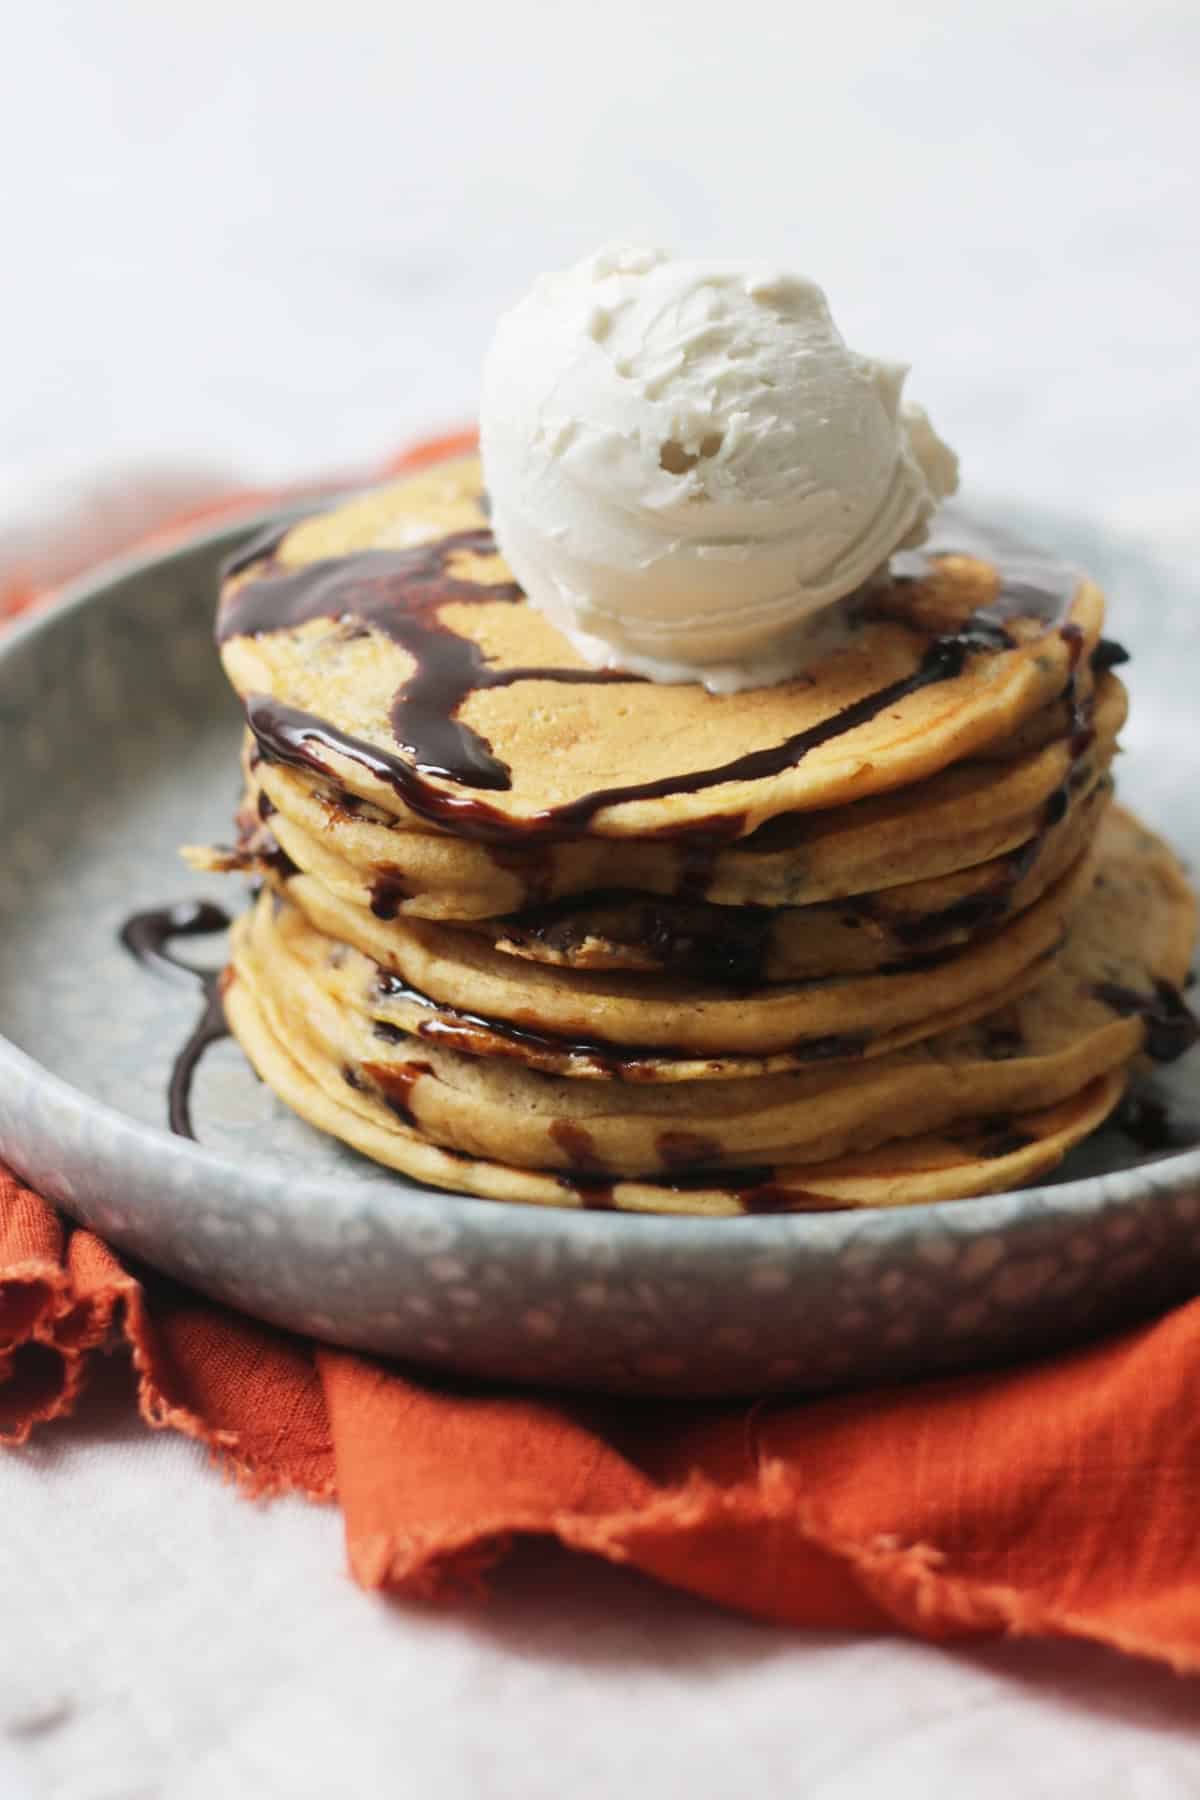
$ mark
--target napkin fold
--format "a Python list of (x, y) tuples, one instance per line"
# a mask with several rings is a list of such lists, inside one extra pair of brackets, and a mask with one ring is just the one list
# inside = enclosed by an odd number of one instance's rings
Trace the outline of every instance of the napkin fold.
[[(224, 1309), (163, 1278), (132, 1268), (93, 1234), (73, 1226), (0, 1166), (0, 1441), (19, 1446), (35, 1427), (69, 1417), (94, 1357), (122, 1349), (131, 1355), (142, 1417), (198, 1439), (249, 1495), (293, 1492), (342, 1507), (350, 1569), (361, 1584), (432, 1600), (475, 1589), (516, 1537), (538, 1534), (765, 1620), (817, 1628), (908, 1631), (934, 1640), (997, 1632), (1082, 1638), (1200, 1672), (1200, 1407), (1200, 1300), (1151, 1323), (1038, 1364), (818, 1400), (696, 1403), (572, 1398), (454, 1383), (289, 1336)], [(0, 573), (0, 618), (39, 598), (38, 584), (16, 570)], [(467, 446), (470, 434), (455, 434), (398, 457), (386, 474)], [(225, 495), (192, 514), (189, 522), (272, 497)]]

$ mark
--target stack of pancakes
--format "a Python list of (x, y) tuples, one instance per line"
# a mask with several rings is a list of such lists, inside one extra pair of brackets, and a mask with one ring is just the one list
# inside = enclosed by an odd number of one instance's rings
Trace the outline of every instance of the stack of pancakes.
[(713, 1214), (895, 1204), (997, 1191), (1041, 1175), (1114, 1109), (1137, 1057), (1179, 1055), (1196, 1033), (1180, 994), (1193, 945), (1194, 901), (1170, 850), (1112, 803), (1110, 768), (1127, 705), (1097, 588), (1064, 567), (945, 513), (930, 543), (842, 607), (805, 678), (727, 696), (591, 669), (516, 587), (491, 541), (477, 463), (465, 459), (348, 503), (250, 546), (226, 569), (217, 628), (225, 669), (246, 706), (245, 793), (236, 846), (191, 853), (203, 866), (251, 870), (262, 885), (235, 931), (226, 1015), (257, 1071), (298, 1114), (380, 1162), (452, 1191), (544, 1203)]

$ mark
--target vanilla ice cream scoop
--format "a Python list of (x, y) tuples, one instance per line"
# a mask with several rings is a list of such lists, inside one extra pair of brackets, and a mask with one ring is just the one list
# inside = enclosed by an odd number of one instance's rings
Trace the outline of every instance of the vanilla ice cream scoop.
[(957, 461), (918, 408), (900, 406), (905, 366), (873, 361), (846, 348), (819, 288), (805, 279), (734, 265), (709, 265), (633, 248), (600, 253), (559, 274), (544, 276), (499, 323), (485, 365), (481, 421), (484, 472), (498, 545), (525, 591), (592, 664), (620, 667), (666, 682), (700, 681), (716, 692), (776, 683), (801, 671), (833, 604), (862, 586), (896, 549), (920, 543), (936, 502), (957, 486)]

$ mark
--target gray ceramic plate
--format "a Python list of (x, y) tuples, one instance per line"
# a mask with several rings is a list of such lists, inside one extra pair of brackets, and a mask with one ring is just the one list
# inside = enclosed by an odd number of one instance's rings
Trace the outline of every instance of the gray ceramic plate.
[[(196, 996), (139, 970), (117, 943), (118, 926), (131, 911), (223, 887), (188, 875), (175, 854), (178, 843), (227, 837), (236, 793), (238, 717), (209, 641), (216, 563), (247, 530), (242, 525), (165, 556), (114, 566), (0, 642), (0, 1155), (42, 1192), (123, 1249), (237, 1307), (326, 1339), (478, 1375), (628, 1391), (720, 1392), (827, 1387), (1021, 1354), (1194, 1292), (1200, 1267), (1200, 1148), (1151, 1160), (1114, 1129), (1077, 1153), (1056, 1184), (1018, 1194), (886, 1213), (702, 1221), (547, 1211), (426, 1191), (357, 1157), (293, 1119), (253, 1077), (232, 1042), (210, 1051), (196, 1086), (197, 1145), (164, 1129), (166, 1073), (196, 1014)], [(1122, 793), (1188, 850), (1200, 849), (1200, 819), (1195, 808), (1193, 618), (1198, 597), (1133, 553), (1052, 519), (1036, 529), (1097, 571), (1113, 596), (1113, 628), (1136, 651)], [(1200, 1052), (1163, 1078), (1178, 1144), (1200, 1144)]]

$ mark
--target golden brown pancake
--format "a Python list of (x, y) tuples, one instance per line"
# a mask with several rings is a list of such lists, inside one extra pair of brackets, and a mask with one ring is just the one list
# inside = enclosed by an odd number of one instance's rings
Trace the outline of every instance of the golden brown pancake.
[[(984, 994), (933, 1015), (924, 1013), (910, 1024), (801, 1042), (795, 1049), (762, 1054), (721, 1052), (690, 1056), (676, 1047), (647, 1048), (556, 1036), (538, 1028), (459, 1009), (414, 990), (351, 945), (317, 931), (283, 887), (260, 894), (252, 927), (255, 936), (268, 933), (305, 965), (338, 1006), (369, 1016), (379, 1036), (414, 1036), (469, 1055), (507, 1059), (544, 1073), (570, 1078), (643, 1084), (686, 1081), (741, 1080), (882, 1056), (928, 1036), (951, 1029), (995, 1010), (995, 995)], [(1042, 974), (1040, 959), (1004, 987), (1006, 1000), (1022, 993)]]
[(238, 931), (234, 962), (238, 985), (251, 993), (259, 1020), (332, 1099), (394, 1111), (404, 1126), (444, 1148), (508, 1166), (610, 1176), (667, 1175), (679, 1167), (824, 1162), (901, 1139), (1060, 1104), (1129, 1062), (1152, 1034), (1191, 1033), (1186, 1014), (1165, 1002), (1157, 984), (1181, 981), (1191, 947), (1194, 905), (1177, 865), (1164, 846), (1119, 812), (1103, 832), (1100, 882), (1077, 916), (1068, 944), (1040, 982), (996, 1014), (871, 1062), (723, 1083), (715, 1095), (703, 1082), (625, 1088), (609, 1080), (561, 1080), (502, 1057), (464, 1055), (418, 1033), (380, 1032), (369, 1000), (352, 1005), (328, 985), (323, 947), (316, 933), (280, 932), (269, 899)]
[[(443, 833), (400, 829), (387, 815), (298, 770), (262, 763), (248, 769), (247, 817), (269, 816), (271, 833), (293, 861), (353, 904), (372, 907), (378, 914), (453, 919), (489, 918), (535, 904), (612, 887), (736, 906), (800, 906), (935, 878), (1014, 852), (1044, 834), (1048, 820), (1089, 790), (1109, 766), (1128, 705), (1124, 687), (1114, 675), (1101, 678), (1088, 733), (1049, 742), (1010, 760), (961, 764), (921, 785), (828, 812), (779, 818), (751, 837), (723, 849), (675, 839), (574, 840), (521, 850), (455, 839)], [(237, 852), (191, 852), (199, 867), (236, 866)]]
[(942, 539), (907, 573), (854, 600), (841, 642), (819, 654), (802, 679), (717, 697), (695, 684), (664, 686), (589, 668), (544, 616), (525, 601), (490, 541), (475, 460), (467, 459), (387, 487), (298, 525), (257, 562), (238, 566), (226, 581), (217, 622), (225, 666), (265, 753), (318, 772), (388, 812), (453, 832), (512, 843), (566, 836), (632, 837), (699, 829), (732, 840), (785, 813), (828, 808), (918, 782), (1018, 732), (1039, 710), (1058, 701), (1097, 643), (1105, 609), (1095, 585), (1051, 563), (1012, 562), (999, 544), (989, 561), (971, 524), (946, 514)]
[(672, 1183), (578, 1175), (569, 1177), (507, 1166), (441, 1148), (388, 1116), (387, 1109), (363, 1094), (334, 1099), (270, 1030), (251, 988), (235, 980), (225, 1003), (232, 1028), (259, 1075), (300, 1117), (369, 1157), (430, 1186), (495, 1200), (552, 1206), (708, 1216), (834, 1210), (864, 1206), (898, 1206), (1003, 1191), (1043, 1175), (1108, 1116), (1119, 1101), (1125, 1083), (1121, 1071), (1101, 1078), (1066, 1103), (1013, 1117), (1010, 1130), (994, 1147), (976, 1128), (903, 1140), (889, 1159), (888, 1149), (822, 1164), (707, 1173)]
[(770, 909), (728, 907), (627, 893), (565, 901), (500, 920), (474, 921), (465, 926), (503, 952), (530, 961), (570, 968), (665, 973), (744, 988), (750, 985), (892, 969), (977, 940), (1033, 904), (1074, 862), (1099, 828), (1112, 794), (1112, 782), (1104, 776), (1040, 836), (1006, 855), (948, 875), (811, 907)]
[(1001, 996), (1029, 967), (1058, 947), (1070, 916), (1091, 884), (1091, 858), (1084, 857), (1032, 907), (988, 938), (925, 968), (760, 987), (749, 996), (661, 977), (567, 970), (518, 962), (469, 933), (424, 920), (381, 921), (341, 900), (311, 876), (296, 875), (287, 884), (288, 898), (320, 933), (354, 946), (404, 983), (443, 1005), (563, 1037), (598, 1041), (620, 1047), (668, 1047), (675, 1056), (760, 1055), (785, 1052), (826, 1056), (830, 1039), (857, 1039), (918, 1023), (990, 995)]

